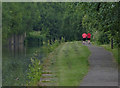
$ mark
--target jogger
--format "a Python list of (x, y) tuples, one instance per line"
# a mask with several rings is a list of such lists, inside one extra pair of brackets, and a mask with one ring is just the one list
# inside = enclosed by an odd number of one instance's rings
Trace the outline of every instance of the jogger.
[(88, 34), (84, 33), (82, 34), (83, 40), (83, 44), (85, 44), (86, 39), (87, 35)]
[(91, 34), (89, 32), (87, 35), (88, 44), (90, 44)]

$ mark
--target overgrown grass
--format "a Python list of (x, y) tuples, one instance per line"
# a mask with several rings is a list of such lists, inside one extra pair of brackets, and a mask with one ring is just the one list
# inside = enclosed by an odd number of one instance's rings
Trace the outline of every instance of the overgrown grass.
[(56, 82), (58, 86), (79, 86), (80, 84), (80, 82), (87, 73), (89, 68), (88, 58), (90, 54), (90, 53), (89, 49), (85, 46), (84, 46), (79, 42), (68, 42), (66, 43), (58, 49), (56, 57), (56, 62), (52, 67), (53, 70), (55, 70), (58, 78), (58, 81)]

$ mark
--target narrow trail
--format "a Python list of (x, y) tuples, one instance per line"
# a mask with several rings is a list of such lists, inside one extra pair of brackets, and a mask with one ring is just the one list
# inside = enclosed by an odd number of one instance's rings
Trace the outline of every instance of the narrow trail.
[(92, 45), (88, 45), (87, 43), (87, 45), (91, 52), (91, 56), (89, 58), (90, 68), (88, 73), (84, 78), (80, 84), (80, 86), (118, 86), (118, 70), (116, 62), (115, 63), (113, 56), (111, 55), (113, 54), (107, 51), (103, 48), (101, 47), (97, 47)]

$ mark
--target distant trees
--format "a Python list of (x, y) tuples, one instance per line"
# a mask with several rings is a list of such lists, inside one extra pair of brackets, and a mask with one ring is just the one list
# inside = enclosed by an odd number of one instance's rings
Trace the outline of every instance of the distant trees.
[[(118, 34), (119, 30), (118, 25), (118, 3), (113, 2), (113, 3), (111, 2), (107, 3), (103, 2), (105, 3), (100, 3), (101, 2), (97, 3), (86, 3), (86, 5), (83, 3), (81, 6), (84, 7), (84, 4), (85, 6), (85, 8), (83, 8), (83, 9), (85, 13), (84, 18), (83, 16), (83, 20), (82, 22), (84, 27), (88, 30), (93, 32), (98, 31), (100, 31), (101, 32), (102, 30), (102, 37), (98, 37), (101, 38), (103, 40), (107, 39), (105, 40), (111, 40), (112, 47), (110, 48), (113, 48), (113, 42), (118, 45), (119, 40), (118, 39)], [(105, 41), (107, 42), (109, 41)], [(103, 43), (102, 41), (101, 43)]]
[[(65, 41), (80, 40), (83, 38), (81, 36), (83, 32), (90, 32), (94, 35), (96, 31), (97, 31), (99, 35), (102, 34), (103, 37), (102, 37), (104, 41), (108, 40), (114, 40), (112, 41), (116, 44), (118, 44), (118, 31), (119, 33), (118, 24), (118, 3), (111, 2), (103, 3), (95, 3), (91, 2), (87, 3), (77, 2), (68, 2), (64, 3), (52, 2), (40, 2), (42, 3), (36, 2), (21, 2), (17, 3), (13, 2), (12, 3), (4, 2), (3, 5), (2, 15), (3, 21), (2, 19), (3, 25), (3, 42), (6, 42), (6, 39), (9, 37), (14, 34), (21, 34), (25, 32), (27, 33), (27, 35), (33, 31), (40, 31), (40, 33), (44, 41), (52, 40), (53, 41), (56, 39), (61, 39), (63, 36), (65, 39)], [(97, 39), (99, 42), (104, 43), (104, 42), (98, 39)], [(103, 33), (99, 33), (99, 32), (103, 32)], [(109, 41), (106, 42), (109, 43)]]
[(33, 19), (31, 18), (32, 16), (31, 10), (32, 11), (30, 7), (32, 7), (30, 3), (11, 3), (5, 2), (3, 3), (2, 14), (2, 26), (3, 24), (2, 29), (3, 44), (5, 41), (6, 43), (6, 41), (11, 35), (16, 34), (22, 34), (22, 33), (31, 31), (33, 28), (32, 29), (33, 23)]

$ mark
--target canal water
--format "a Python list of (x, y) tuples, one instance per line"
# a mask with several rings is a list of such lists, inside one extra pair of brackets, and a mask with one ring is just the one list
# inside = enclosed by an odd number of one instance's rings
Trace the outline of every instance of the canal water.
[(28, 81), (27, 76), (28, 69), (28, 65), (32, 63), (31, 62), (30, 60), (33, 55), (33, 53), (37, 51), (39, 53), (38, 55), (38, 59), (40, 59), (40, 60), (44, 57), (46, 56), (45, 50), (39, 46), (25, 46), (22, 44), (23, 45), (14, 46), (6, 47), (2, 47), (2, 85), (5, 86), (22, 86), (26, 85), (27, 81)]

